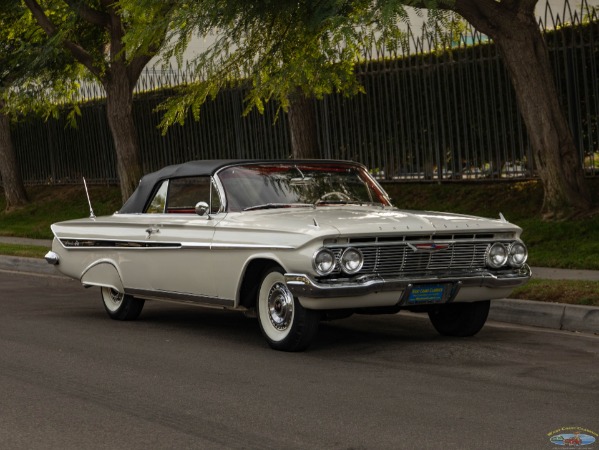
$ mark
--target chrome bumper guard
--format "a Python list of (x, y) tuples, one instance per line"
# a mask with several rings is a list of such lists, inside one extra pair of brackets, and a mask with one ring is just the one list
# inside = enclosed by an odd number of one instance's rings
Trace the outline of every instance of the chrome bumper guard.
[(58, 265), (59, 263), (59, 255), (52, 251), (49, 251), (45, 256), (45, 260), (51, 265)]
[(367, 275), (351, 281), (345, 280), (330, 280), (326, 282), (320, 282), (308, 275), (289, 273), (285, 274), (285, 281), (290, 291), (297, 297), (324, 298), (362, 296), (378, 292), (411, 290), (414, 285), (421, 284), (451, 284), (457, 287), (452, 294), (452, 298), (457, 294), (457, 290), (467, 287), (514, 288), (525, 284), (532, 276), (530, 266), (526, 265), (516, 271), (508, 273), (496, 274), (488, 272), (483, 272), (461, 276), (453, 274), (449, 276), (418, 276), (407, 278), (386, 278), (376, 275)]

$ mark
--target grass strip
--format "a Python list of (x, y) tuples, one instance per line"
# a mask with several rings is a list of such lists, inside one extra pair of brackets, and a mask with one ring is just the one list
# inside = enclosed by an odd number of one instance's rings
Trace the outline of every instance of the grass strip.
[(532, 279), (529, 283), (514, 290), (510, 296), (512, 298), (541, 301), (583, 305), (590, 306), (599, 306), (599, 282), (595, 281), (569, 280), (556, 280)]
[(39, 246), (30, 246), (15, 244), (10, 244), (0, 243), (0, 255), (37, 258), (43, 258), (44, 256), (50, 249), (49, 247)]
[[(53, 236), (49, 226), (56, 222), (72, 219), (89, 217), (89, 208), (85, 192), (82, 186), (34, 186), (26, 189), (31, 202), (25, 206), (6, 211), (4, 196), (0, 194), (0, 236), (24, 237), (42, 239), (51, 239)], [(96, 216), (111, 214), (121, 207), (121, 198), (119, 188), (112, 186), (91, 186), (90, 195)]]

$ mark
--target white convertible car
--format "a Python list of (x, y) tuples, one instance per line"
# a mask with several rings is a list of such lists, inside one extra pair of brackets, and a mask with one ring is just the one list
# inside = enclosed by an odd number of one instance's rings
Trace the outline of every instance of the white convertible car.
[(488, 316), (490, 300), (507, 297), (514, 288), (527, 282), (531, 276), (520, 228), (502, 218), (495, 220), (447, 213), (402, 210), (393, 207), (387, 195), (363, 165), (344, 161), (250, 161), (210, 160), (170, 166), (145, 176), (121, 210), (113, 215), (68, 221), (52, 225), (53, 249), (45, 257), (64, 274), (79, 280), (85, 286), (99, 286), (107, 315), (116, 320), (133, 320), (140, 315), (146, 299), (175, 301), (241, 311), (257, 316), (261, 330), (271, 348), (289, 351), (303, 350), (314, 340), (320, 320), (346, 317), (354, 313), (396, 313), (401, 310), (427, 312), (438, 333), (451, 336), (471, 336), (481, 330)]

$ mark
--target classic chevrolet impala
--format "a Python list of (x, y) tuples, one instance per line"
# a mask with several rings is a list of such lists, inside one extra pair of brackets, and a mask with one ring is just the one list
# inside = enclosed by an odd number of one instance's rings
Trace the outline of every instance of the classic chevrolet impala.
[(526, 263), (528, 250), (520, 239), (521, 229), (501, 218), (496, 220), (437, 212), (401, 210), (393, 207), (385, 191), (361, 164), (343, 161), (234, 161), (215, 160), (190, 162), (165, 168), (145, 176), (121, 210), (111, 216), (87, 218), (52, 224), (55, 239), (46, 259), (66, 275), (78, 279), (85, 286), (99, 286), (105, 310), (112, 319), (131, 320), (139, 317), (146, 299), (176, 301), (241, 311), (257, 316), (262, 333), (271, 348), (288, 351), (304, 350), (314, 339), (320, 320), (345, 317), (355, 313), (396, 313), (403, 310), (428, 313), (435, 330), (446, 336), (470, 336), (476, 334), (486, 322), (491, 300), (505, 297), (516, 287), (528, 281), (532, 273)]

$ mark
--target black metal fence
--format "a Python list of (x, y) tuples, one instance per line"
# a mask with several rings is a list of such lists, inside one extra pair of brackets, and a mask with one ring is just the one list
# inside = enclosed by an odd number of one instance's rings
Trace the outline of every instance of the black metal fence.
[[(471, 28), (454, 41), (450, 50), (440, 48), (447, 38), (422, 29), (419, 35), (409, 32), (410, 44), (401, 49), (402, 54), (392, 53), (383, 48), (364, 48), (364, 59), (356, 69), (367, 94), (349, 98), (339, 95), (330, 95), (315, 104), (321, 150), (324, 158), (352, 159), (365, 163), (380, 178), (410, 180), (434, 179), (439, 180), (534, 177), (534, 168), (526, 134), (507, 73), (493, 43)], [(194, 159), (223, 158), (288, 158), (291, 152), (286, 118), (283, 114), (275, 121), (277, 105), (270, 104), (263, 115), (254, 112), (242, 116), (244, 92), (239, 89), (225, 91), (203, 107), (199, 123), (189, 117), (184, 126), (173, 126), (164, 137), (157, 128), (161, 116), (153, 110), (171, 93), (169, 88), (190, 81), (192, 72), (147, 69), (138, 83), (134, 112), (140, 138), (144, 170), (151, 171), (166, 165)], [(82, 88), (81, 95), (86, 100), (76, 129), (69, 128), (64, 118), (45, 122), (35, 119), (14, 125), (12, 133), (26, 184), (47, 183), (79, 183), (82, 176), (95, 183), (111, 183), (117, 180), (114, 148), (106, 120), (102, 88), (91, 83)], [(588, 175), (599, 175), (599, 11), (585, 1), (574, 9), (568, 1), (558, 15), (548, 7), (539, 23), (545, 32), (562, 100)]]

